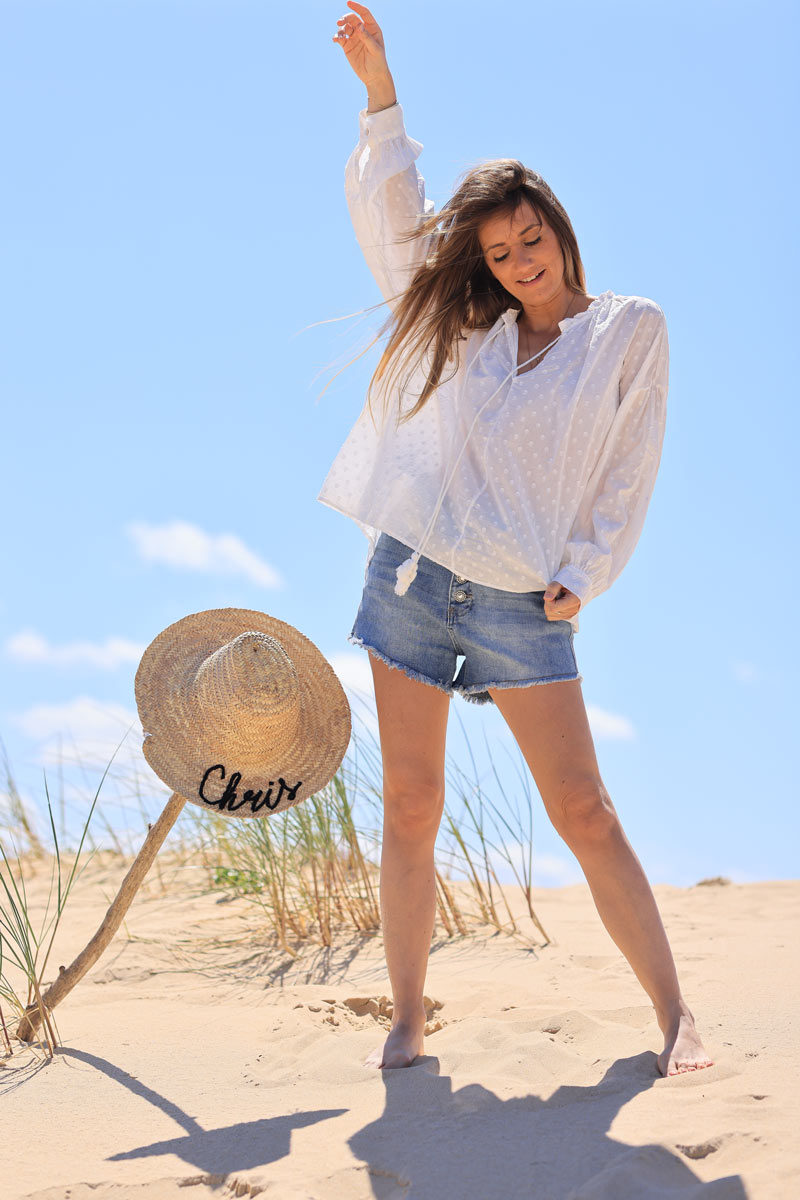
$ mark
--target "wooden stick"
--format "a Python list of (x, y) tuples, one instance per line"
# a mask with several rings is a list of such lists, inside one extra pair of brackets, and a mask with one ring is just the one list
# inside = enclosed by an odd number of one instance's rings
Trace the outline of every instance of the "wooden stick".
[(43, 1048), (48, 1051), (51, 1059), (53, 1058), (56, 1047), (56, 1041), (48, 1013), (43, 1001), (38, 984), (38, 980), (35, 977), (32, 981), (36, 1000), (35, 1012), (39, 1022), (43, 1024), (45, 1041)]
[(12, 1048), (5, 1021), (2, 1011), (2, 1006), (0, 1006), (0, 1024), (2, 1024), (3, 1039), (6, 1045), (9, 1055), (13, 1055), (13, 1048)]
[[(130, 868), (98, 931), (69, 967), (61, 969), (58, 977), (43, 995), (42, 1002), (50, 1011), (62, 1000), (97, 961), (114, 936), (165, 838), (175, 823), (186, 801), (183, 797), (174, 792), (161, 815), (151, 827), (140, 851)], [(42, 1020), (42, 1013), (37, 1002), (27, 1007), (16, 1033), (18, 1039), (25, 1042), (31, 1041)]]

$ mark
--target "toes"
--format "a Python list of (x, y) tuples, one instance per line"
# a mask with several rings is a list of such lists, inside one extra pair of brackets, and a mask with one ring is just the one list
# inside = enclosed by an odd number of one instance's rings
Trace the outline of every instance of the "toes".
[(667, 1074), (670, 1075), (682, 1074), (690, 1072), (694, 1072), (714, 1065), (712, 1060), (705, 1060), (701, 1062), (689, 1062), (681, 1061), (670, 1063)]

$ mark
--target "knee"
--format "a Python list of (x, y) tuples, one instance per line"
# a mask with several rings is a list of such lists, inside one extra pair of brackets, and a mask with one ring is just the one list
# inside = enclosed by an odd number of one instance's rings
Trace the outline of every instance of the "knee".
[(408, 778), (391, 786), (384, 784), (384, 826), (386, 831), (403, 840), (423, 841), (434, 840), (438, 831), (444, 804), (444, 785), (437, 780)]
[(585, 781), (567, 791), (559, 798), (552, 821), (560, 835), (570, 846), (591, 844), (604, 841), (616, 833), (620, 828), (619, 820), (608, 792), (600, 779)]

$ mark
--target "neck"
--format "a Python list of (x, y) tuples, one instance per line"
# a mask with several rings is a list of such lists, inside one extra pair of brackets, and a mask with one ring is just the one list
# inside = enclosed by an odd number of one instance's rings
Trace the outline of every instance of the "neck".
[(558, 331), (558, 322), (569, 316), (576, 305), (579, 295), (563, 285), (552, 296), (533, 304), (524, 303), (518, 321), (523, 324), (534, 334), (545, 334)]

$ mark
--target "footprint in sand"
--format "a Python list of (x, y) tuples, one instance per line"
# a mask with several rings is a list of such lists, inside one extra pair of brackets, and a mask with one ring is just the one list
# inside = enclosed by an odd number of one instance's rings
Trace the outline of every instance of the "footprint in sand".
[(696, 1144), (676, 1144), (675, 1148), (686, 1157), (693, 1160), (703, 1159), (716, 1152), (724, 1145), (734, 1142), (757, 1142), (761, 1140), (759, 1136), (745, 1133), (728, 1133), (711, 1138)]
[(549, 1035), (553, 1041), (557, 1034), (563, 1042), (585, 1041), (593, 1035), (598, 1029), (598, 1023), (586, 1014), (573, 1010), (569, 1010), (546, 1019), (532, 1022), (531, 1028)]
[(322, 1021), (327, 1024), (334, 1026), (340, 1025), (340, 1020), (342, 1005), (332, 998), (326, 998), (316, 1002), (301, 1002), (294, 1005), (295, 1008), (306, 1009), (313, 1014), (322, 1014)]
[[(363, 1019), (368, 1019), (386, 1029), (390, 1029), (393, 1012), (393, 1004), (391, 999), (385, 996), (351, 997), (339, 1002), (334, 998), (323, 998), (317, 1001), (297, 1003), (294, 1007), (307, 1009), (312, 1014), (320, 1014), (323, 1022), (332, 1026), (338, 1026), (343, 1023), (355, 1028), (363, 1028)], [(423, 999), (426, 1015), (425, 1035), (429, 1036), (443, 1028), (446, 1022), (436, 1015), (443, 1006), (443, 1002), (424, 995)]]
[[(356, 1017), (363, 1018), (367, 1017), (388, 1030), (391, 1026), (391, 1021), (393, 1013), (393, 1002), (386, 996), (372, 997), (351, 997), (345, 1000), (344, 1004)], [(443, 1008), (443, 1002), (424, 995), (423, 1000), (426, 1016), (426, 1022), (424, 1034), (428, 1036), (442, 1029), (447, 1022), (436, 1016), (437, 1012)]]

